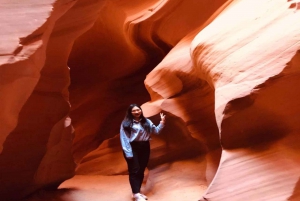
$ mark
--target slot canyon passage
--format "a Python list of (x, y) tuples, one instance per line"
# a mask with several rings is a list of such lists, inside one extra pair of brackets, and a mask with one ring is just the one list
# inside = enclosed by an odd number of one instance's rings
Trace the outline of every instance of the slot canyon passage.
[(162, 133), (151, 140), (151, 155), (142, 190), (152, 201), (300, 201), (300, 0), (294, 0), (58, 0), (0, 0), (0, 190), (0, 201), (109, 201), (132, 200), (126, 163), (123, 157), (119, 137), (120, 124), (130, 103), (141, 104), (145, 115), (158, 125), (160, 111), (167, 115), (167, 123)]

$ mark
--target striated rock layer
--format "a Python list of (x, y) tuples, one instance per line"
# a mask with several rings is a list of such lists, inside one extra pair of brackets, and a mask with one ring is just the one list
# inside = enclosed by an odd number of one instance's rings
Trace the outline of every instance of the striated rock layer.
[[(299, 90), (300, 64), (300, 3), (295, 0), (264, 0), (260, 1), (246, 0), (171, 0), (167, 1), (151, 0), (139, 1), (103, 0), (50, 0), (44, 1), (26, 0), (20, 3), (5, 1), (1, 3), (0, 12), (1, 35), (0, 52), (0, 122), (0, 163), (1, 183), (0, 192), (1, 200), (18, 200), (40, 191), (28, 200), (121, 200), (126, 196), (131, 200), (126, 165), (121, 152), (118, 131), (127, 106), (131, 103), (141, 104), (145, 115), (158, 124), (158, 112), (167, 113), (167, 124), (160, 136), (153, 136), (151, 143), (151, 156), (142, 191), (148, 194), (151, 200), (204, 200), (217, 201), (264, 200), (268, 201), (299, 200), (300, 158), (299, 154), (300, 114)], [(61, 188), (52, 195), (40, 190)], [(119, 194), (114, 191), (117, 184), (119, 188)], [(74, 174), (78, 175), (69, 180)]]
[[(300, 199), (296, 185), (300, 176), (299, 165), (299, 144), (295, 139), (299, 138), (299, 123), (300, 117), (299, 113), (300, 105), (298, 99), (300, 95), (297, 91), (300, 70), (299, 57), (300, 41), (299, 26), (296, 22), (300, 20), (300, 14), (295, 7), (295, 2), (271, 1), (254, 2), (250, 1), (238, 1), (233, 4), (194, 38), (192, 49), (193, 60), (196, 67), (200, 69), (200, 76), (208, 82), (215, 90), (215, 113), (220, 135), (221, 143), (223, 150), (219, 169), (204, 198), (211, 200), (292, 200)], [(235, 18), (235, 13), (244, 13), (239, 18)], [(229, 18), (231, 23), (224, 26)], [(227, 41), (223, 38), (229, 35)], [(215, 31), (221, 27), (221, 31)]]
[[(66, 64), (70, 50), (75, 39), (86, 30), (92, 26), (97, 16), (97, 7), (101, 7), (102, 2), (92, 1), (84, 3), (69, 0), (45, 1), (37, 1), (32, 0), (21, 3), (5, 1), (1, 3), (0, 21), (1, 25), (0, 66), (1, 81), (0, 89), (1, 93), (0, 114), (1, 125), (0, 130), (1, 136), (0, 141), (1, 146), (0, 163), (1, 180), (0, 194), (1, 200), (16, 200), (29, 195), (39, 189), (57, 188), (60, 183), (74, 175), (75, 165), (71, 150), (74, 133), (69, 116), (70, 109), (68, 88), (70, 81), (69, 70)], [(95, 7), (94, 16), (90, 11), (84, 10), (88, 7)], [(91, 18), (83, 18), (84, 13), (89, 14)], [(82, 12), (82, 16), (76, 14)]]

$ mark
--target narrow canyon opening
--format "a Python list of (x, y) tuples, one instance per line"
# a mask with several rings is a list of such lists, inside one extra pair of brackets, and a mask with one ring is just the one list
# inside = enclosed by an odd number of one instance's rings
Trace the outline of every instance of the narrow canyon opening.
[(153, 201), (170, 200), (175, 201), (204, 200), (217, 201), (263, 200), (272, 201), (286, 200), (299, 201), (299, 185), (300, 169), (299, 148), (300, 118), (299, 85), (300, 15), (296, 0), (143, 0), (122, 1), (118, 0), (25, 0), (19, 2), (3, 1), (0, 7), (0, 115), (0, 196), (2, 201), (66, 201), (99, 200), (108, 201), (131, 200), (131, 194), (126, 165), (122, 152), (119, 137), (120, 124), (130, 103), (142, 104), (144, 114), (157, 125), (160, 121), (159, 113), (164, 112), (167, 116), (166, 126), (160, 135), (151, 137), (151, 155), (142, 190)]

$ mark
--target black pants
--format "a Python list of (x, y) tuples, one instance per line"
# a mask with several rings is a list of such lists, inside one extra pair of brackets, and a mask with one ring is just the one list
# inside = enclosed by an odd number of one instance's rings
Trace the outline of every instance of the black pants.
[(130, 186), (131, 184), (132, 193), (140, 193), (140, 189), (144, 178), (144, 172), (149, 160), (150, 152), (150, 145), (149, 141), (133, 141), (135, 142), (131, 142), (131, 145), (133, 153), (133, 158), (131, 159), (127, 159), (124, 154), (124, 156), (128, 166), (129, 178)]

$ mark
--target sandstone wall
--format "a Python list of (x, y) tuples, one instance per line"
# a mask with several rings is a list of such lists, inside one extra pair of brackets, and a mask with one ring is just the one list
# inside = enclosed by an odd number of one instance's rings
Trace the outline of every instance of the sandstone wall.
[[(70, 108), (68, 87), (70, 82), (69, 70), (67, 63), (69, 53), (76, 38), (92, 26), (97, 16), (97, 12), (102, 3), (97, 1), (72, 1), (68, 0), (48, 1), (37, 1), (32, 0), (23, 2), (9, 1), (1, 1), (1, 8), (0, 21), (1, 25), (0, 66), (1, 81), (0, 89), (1, 93), (0, 120), (1, 145), (0, 164), (1, 180), (0, 194), (1, 200), (17, 200), (34, 192), (39, 189), (56, 188), (60, 183), (74, 175), (75, 163), (71, 151), (74, 134), (69, 115)], [(89, 14), (89, 18), (83, 18), (85, 12)], [(94, 8), (94, 14), (87, 8)]]
[(151, 142), (151, 158), (147, 173), (147, 192), (156, 192), (166, 199), (171, 191), (178, 196), (191, 191), (199, 191), (199, 199), (215, 201), (266, 200), (299, 200), (299, 136), (300, 104), (299, 100), (300, 42), (300, 3), (295, 0), (264, 0), (260, 1), (246, 0), (192, 0), (148, 1), (90, 0), (59, 0), (11, 2), (2, 0), (0, 10), (1, 37), (0, 46), (0, 122), (0, 142), (1, 146), (0, 163), (1, 182), (0, 195), (3, 200), (18, 200), (40, 189), (56, 189), (60, 183), (74, 175), (126, 175), (126, 165), (122, 155), (118, 136), (119, 126), (128, 105), (134, 102), (142, 105), (145, 114), (157, 124), (159, 120), (158, 113), (162, 111), (167, 114), (167, 125), (160, 136), (154, 136)]

